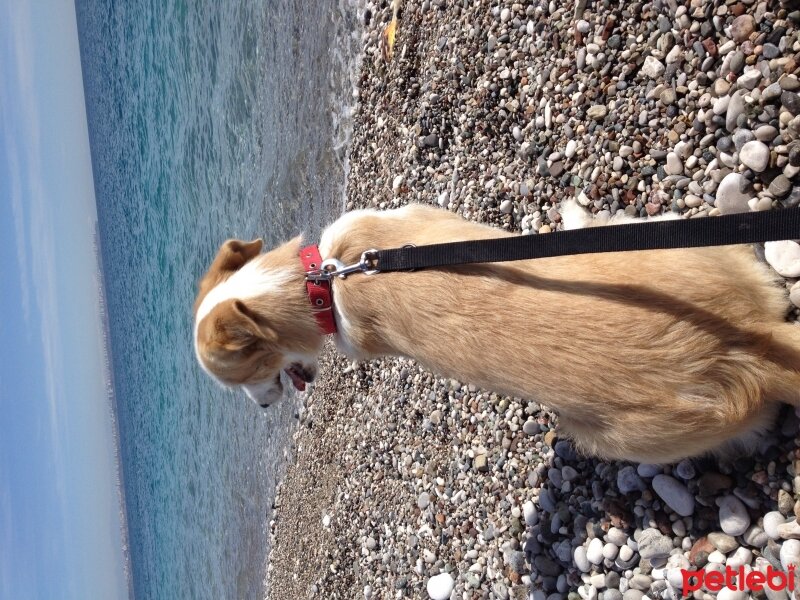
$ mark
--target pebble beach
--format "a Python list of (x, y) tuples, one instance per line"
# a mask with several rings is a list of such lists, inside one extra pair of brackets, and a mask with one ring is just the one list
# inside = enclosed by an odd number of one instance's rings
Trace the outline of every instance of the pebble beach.
[[(363, 50), (347, 192), (347, 208), (392, 208), (411, 202), (434, 204), (468, 219), (531, 235), (546, 235), (561, 228), (561, 204), (573, 198), (602, 220), (620, 214), (643, 218), (673, 212), (689, 218), (798, 207), (800, 193), (800, 2), (755, 0), (553, 1), (426, 0), (401, 3), (392, 52), (382, 34), (393, 16), (389, 3), (368, 3), (363, 7)], [(544, 406), (437, 376), (402, 358), (351, 364), (329, 344), (322, 358), (319, 382), (301, 398), (292, 460), (276, 498), (266, 582), (268, 599), (434, 599), (632, 600), (682, 597), (683, 570), (787, 571), (800, 563), (800, 414), (788, 406), (754, 453), (687, 459), (673, 466), (606, 462), (578, 455), (559, 433), (556, 417)], [(755, 249), (786, 282), (788, 320), (800, 318), (800, 243), (786, 240)], [(789, 600), (791, 592), (702, 588), (691, 593), (696, 598)], [(514, 335), (532, 335), (521, 322)]]

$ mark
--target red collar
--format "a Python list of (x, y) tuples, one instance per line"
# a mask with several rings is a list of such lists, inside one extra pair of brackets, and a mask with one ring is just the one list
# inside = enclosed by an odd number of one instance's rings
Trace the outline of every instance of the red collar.
[[(325, 335), (336, 333), (337, 329), (334, 317), (331, 282), (326, 280), (314, 281), (307, 279), (306, 283), (307, 291), (315, 317), (320, 328)], [(312, 245), (301, 249), (299, 254), (304, 268), (307, 273), (319, 270), (321, 267), (322, 259), (317, 245)]]

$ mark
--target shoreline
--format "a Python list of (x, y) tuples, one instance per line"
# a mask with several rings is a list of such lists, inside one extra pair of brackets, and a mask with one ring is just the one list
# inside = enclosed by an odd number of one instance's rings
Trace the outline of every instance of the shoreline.
[[(475, 221), (534, 235), (560, 229), (560, 201), (573, 196), (603, 219), (619, 211), (638, 217), (673, 211), (694, 217), (746, 210), (791, 207), (800, 204), (800, 87), (800, 14), (766, 2), (638, 2), (619, 7), (609, 2), (530, 5), (508, 2), (403, 2), (392, 63), (381, 59), (381, 34), (392, 8), (369, 6), (350, 159), (346, 208), (391, 208), (410, 202), (432, 203)], [(666, 467), (583, 459), (558, 434), (555, 416), (543, 406), (431, 375), (406, 359), (386, 359), (352, 365), (327, 343), (317, 384), (303, 397), (294, 455), (277, 492), (267, 579), (271, 598), (429, 598), (428, 585), (453, 585), (452, 598), (628, 600), (680, 597), (680, 569), (718, 570), (741, 564), (760, 571), (800, 563), (800, 412), (787, 409), (753, 455), (727, 459), (697, 458)], [(745, 593), (722, 591), (723, 600), (744, 600)], [(785, 280), (795, 299), (799, 289), (796, 278)]]

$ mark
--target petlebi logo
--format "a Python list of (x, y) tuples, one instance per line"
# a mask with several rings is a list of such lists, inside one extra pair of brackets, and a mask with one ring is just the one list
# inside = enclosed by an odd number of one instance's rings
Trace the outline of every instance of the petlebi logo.
[(723, 571), (713, 571), (680, 569), (683, 580), (682, 593), (683, 597), (691, 596), (693, 592), (704, 588), (711, 592), (718, 592), (724, 588), (728, 588), (736, 591), (760, 591), (766, 589), (773, 591), (782, 591), (791, 592), (795, 590), (798, 582), (796, 570), (796, 566), (792, 564), (786, 571), (773, 568), (772, 565), (768, 565), (765, 572), (753, 570), (747, 570), (742, 566), (735, 568), (729, 566)]

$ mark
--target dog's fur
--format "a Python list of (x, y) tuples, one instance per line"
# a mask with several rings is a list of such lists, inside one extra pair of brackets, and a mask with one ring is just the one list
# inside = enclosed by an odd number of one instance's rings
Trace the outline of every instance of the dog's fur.
[[(756, 260), (751, 246), (583, 255), (374, 275), (357, 274), (333, 282), (338, 347), (357, 360), (388, 355), (412, 357), (434, 372), (491, 390), (547, 404), (558, 412), (560, 426), (583, 452), (608, 458), (661, 463), (704, 453), (768, 427), (781, 401), (800, 405), (800, 328), (785, 322), (788, 303), (769, 268)], [(202, 282), (196, 305), (195, 347), (200, 364), (222, 383), (245, 386), (249, 394), (263, 406), (281, 396), (280, 369), (287, 369), (298, 389), (312, 377), (323, 341), (305, 291), (304, 271), (298, 255), (301, 240), (297, 238), (261, 256), (261, 242), (226, 241)], [(367, 248), (384, 248), (513, 235), (495, 228), (470, 223), (446, 211), (416, 205), (390, 211), (355, 211), (344, 215), (323, 233), (320, 254), (353, 264)], [(584, 210), (573, 204), (562, 211), (570, 226), (587, 224)]]

